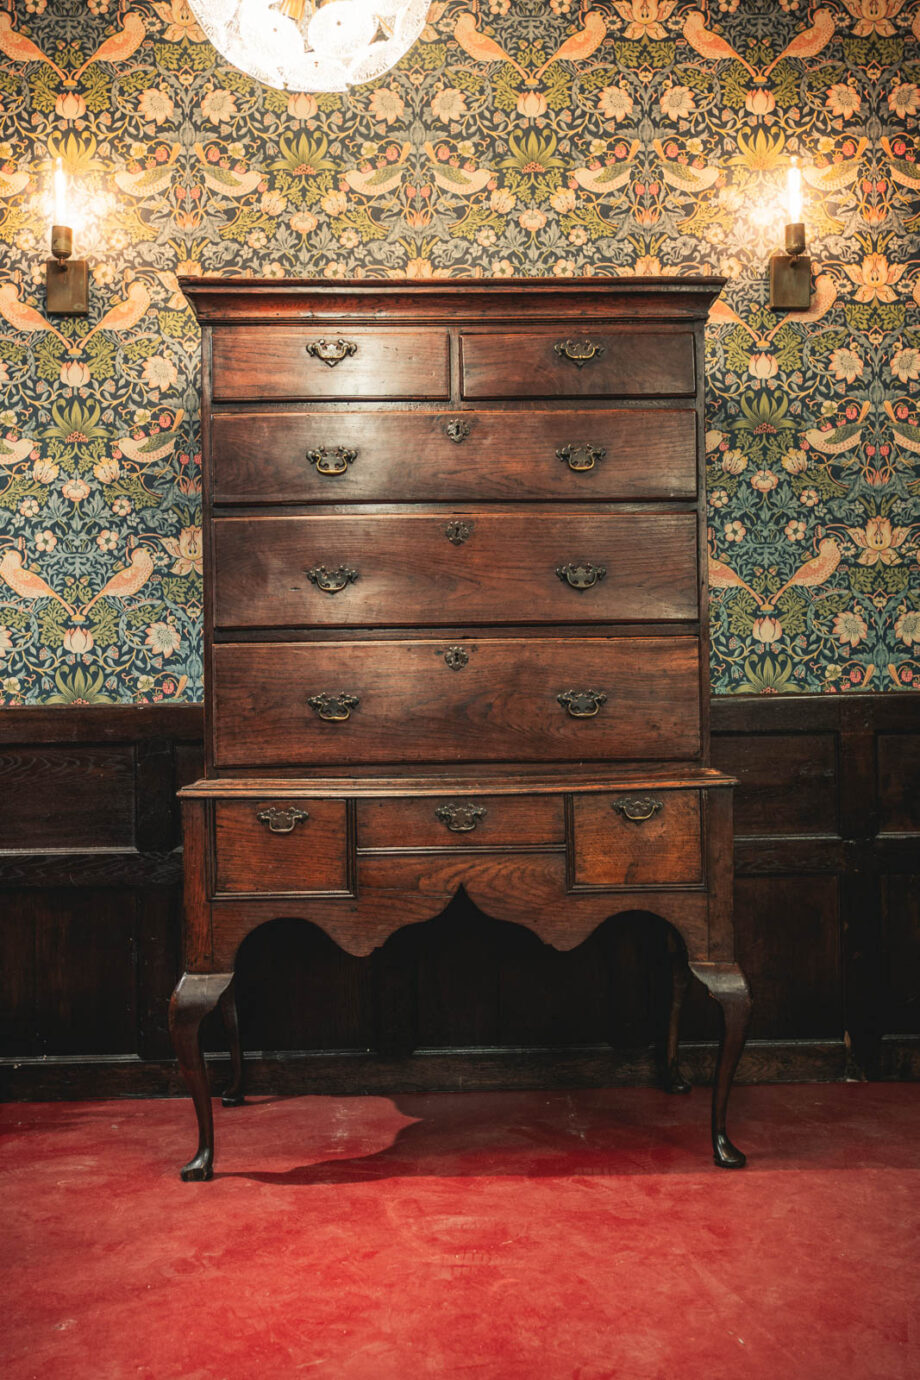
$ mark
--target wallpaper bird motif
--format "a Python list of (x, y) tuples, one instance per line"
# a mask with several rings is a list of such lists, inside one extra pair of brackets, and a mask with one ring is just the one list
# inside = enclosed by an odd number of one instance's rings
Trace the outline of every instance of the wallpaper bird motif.
[[(184, 0), (0, 0), (0, 703), (139, 702), (202, 697), (198, 336), (176, 274), (367, 276), (726, 274), (729, 282), (712, 315), (708, 341), (708, 463), (713, 687), (717, 694), (911, 689), (920, 685), (920, 254), (920, 0), (436, 0), (417, 47), (381, 82), (340, 95), (287, 94), (261, 87), (225, 63), (203, 38)], [(52, 166), (61, 156), (77, 201), (75, 251), (91, 263), (91, 317), (49, 319), (43, 312)], [(782, 242), (784, 172), (793, 156), (803, 167), (814, 292), (808, 313), (776, 315), (767, 308), (767, 256)]]

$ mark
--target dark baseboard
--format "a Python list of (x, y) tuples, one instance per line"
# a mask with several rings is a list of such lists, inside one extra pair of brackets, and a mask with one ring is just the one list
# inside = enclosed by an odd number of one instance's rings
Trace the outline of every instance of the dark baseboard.
[[(420, 1051), (403, 1058), (375, 1056), (361, 1052), (307, 1053), (293, 1051), (257, 1052), (247, 1056), (247, 1090), (256, 1095), (393, 1095), (433, 1091), (489, 1091), (658, 1085), (657, 1068), (654, 1050), (616, 1051), (599, 1047), (569, 1049), (477, 1049)], [(185, 1095), (185, 1086), (173, 1061), (146, 1061), (129, 1055), (0, 1060), (0, 1099), (7, 1101), (75, 1100), (117, 1097), (169, 1097)], [(842, 1041), (749, 1041), (739, 1069), (739, 1083), (840, 1082), (847, 1077), (846, 1047)], [(694, 1084), (711, 1083), (717, 1047), (710, 1043), (687, 1043), (681, 1050), (681, 1067)], [(215, 1092), (229, 1079), (229, 1061), (221, 1055), (207, 1059)]]
[(889, 1081), (920, 1081), (920, 1036), (887, 1036), (882, 1039), (879, 1064), (879, 1079)]

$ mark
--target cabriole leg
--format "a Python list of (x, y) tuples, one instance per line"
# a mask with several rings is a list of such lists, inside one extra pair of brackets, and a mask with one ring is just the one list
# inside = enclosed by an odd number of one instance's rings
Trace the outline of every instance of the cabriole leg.
[(712, 1140), (715, 1164), (725, 1168), (739, 1168), (744, 1166), (747, 1157), (730, 1142), (726, 1132), (727, 1103), (736, 1068), (743, 1049), (751, 1012), (751, 995), (745, 978), (738, 964), (703, 962), (690, 962), (690, 969), (706, 987), (711, 997), (719, 1003), (723, 1014), (723, 1029), (713, 1090), (712, 1109)]
[(679, 1030), (681, 1010), (690, 979), (690, 972), (685, 948), (677, 934), (669, 927), (667, 939), (671, 976), (671, 997), (663, 1063), (661, 1072), (662, 1086), (669, 1093), (685, 1094), (691, 1092), (691, 1085), (683, 1075), (679, 1066)]
[(203, 974), (184, 973), (172, 995), (169, 1011), (169, 1024), (172, 1043), (182, 1072), (192, 1097), (197, 1119), (199, 1136), (197, 1153), (181, 1171), (181, 1178), (186, 1181), (210, 1180), (213, 1173), (214, 1137), (210, 1090), (200, 1042), (200, 1027), (205, 1016), (216, 1007), (233, 978), (233, 973)]
[(235, 982), (231, 982), (219, 999), (219, 1008), (228, 1043), (231, 1065), (231, 1081), (220, 1097), (223, 1107), (233, 1107), (243, 1105), (245, 1101), (244, 1086), (244, 1068), (235, 995)]

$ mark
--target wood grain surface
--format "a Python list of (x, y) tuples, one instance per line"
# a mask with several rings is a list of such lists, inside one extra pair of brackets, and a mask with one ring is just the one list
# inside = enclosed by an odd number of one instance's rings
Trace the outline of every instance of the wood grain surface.
[[(699, 653), (696, 638), (540, 638), (463, 640), (467, 664), (456, 671), (445, 663), (450, 647), (441, 640), (306, 644), (217, 644), (213, 650), (214, 700), (214, 760), (218, 766), (406, 762), (587, 760), (696, 757), (700, 748)], [(306, 704), (309, 697), (343, 692), (359, 700), (346, 722), (325, 722)], [(592, 717), (573, 718), (557, 697), (569, 691), (594, 691), (607, 697)]]
[[(382, 332), (342, 326), (333, 330), (274, 327), (237, 327), (217, 332), (213, 341), (212, 384), (214, 399), (330, 399), (363, 398), (436, 399), (449, 397), (448, 342), (446, 332), (392, 328)], [(356, 345), (354, 352), (332, 366), (308, 353), (308, 345), (334, 349), (339, 341)]]
[[(456, 508), (449, 511), (216, 519), (213, 530), (215, 625), (227, 628), (325, 626), (419, 626), (694, 620), (698, 611), (697, 521), (694, 513), (630, 515), (510, 510), (498, 513)], [(461, 541), (451, 524), (461, 522), (469, 534)], [(318, 581), (333, 585), (330, 593)]]
[[(593, 324), (583, 330), (576, 314), (553, 332), (501, 333), (461, 332), (462, 397), (477, 400), (514, 397), (579, 397), (690, 396), (696, 391), (693, 338), (690, 333), (676, 333), (644, 329), (610, 329)], [(564, 355), (567, 348), (576, 354), (596, 350), (594, 357), (577, 364)]]
[(313, 799), (303, 803), (265, 798), (255, 801), (219, 801), (214, 804), (215, 884), (218, 893), (323, 893), (348, 891), (349, 864), (345, 801)]
[[(695, 413), (685, 408), (614, 408), (470, 410), (371, 410), (358, 406), (314, 411), (220, 410), (212, 416), (213, 495), (215, 502), (257, 504), (528, 500), (589, 501), (693, 499), (697, 483)], [(351, 449), (358, 453), (341, 474), (322, 475), (306, 456), (319, 447)], [(572, 465), (588, 466), (587, 446), (607, 452), (589, 468), (573, 469), (556, 451), (572, 446)], [(450, 440), (447, 427), (458, 420), (469, 432), (458, 442)]]

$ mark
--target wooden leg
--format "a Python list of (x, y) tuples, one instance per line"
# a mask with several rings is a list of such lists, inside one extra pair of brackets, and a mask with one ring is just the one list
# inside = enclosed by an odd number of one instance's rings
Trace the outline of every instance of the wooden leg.
[(663, 1061), (661, 1071), (661, 1079), (664, 1090), (670, 1093), (685, 1094), (691, 1092), (691, 1085), (681, 1072), (679, 1065), (679, 1027), (682, 1004), (690, 981), (690, 972), (685, 948), (678, 935), (669, 927), (667, 941), (671, 973), (671, 998)]
[(690, 969), (706, 987), (711, 997), (719, 1003), (723, 1014), (723, 1029), (713, 1090), (712, 1111), (712, 1140), (715, 1164), (725, 1168), (739, 1168), (744, 1166), (747, 1157), (730, 1142), (726, 1132), (727, 1103), (735, 1071), (745, 1042), (751, 1009), (750, 990), (738, 964), (707, 962), (690, 962)]
[(233, 973), (201, 974), (184, 973), (172, 996), (169, 1009), (169, 1026), (174, 1049), (182, 1072), (192, 1097), (197, 1118), (199, 1136), (197, 1153), (181, 1171), (181, 1178), (186, 1181), (210, 1180), (213, 1173), (214, 1137), (210, 1090), (200, 1042), (200, 1025), (205, 1016), (216, 1007), (225, 990), (232, 983)]
[(219, 999), (219, 1008), (228, 1042), (231, 1064), (231, 1081), (222, 1094), (221, 1100), (223, 1107), (235, 1107), (245, 1104), (244, 1083), (244, 1069), (235, 996), (235, 985), (232, 980)]

